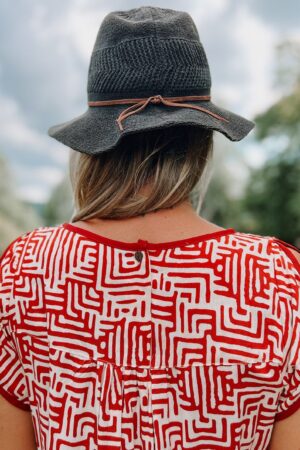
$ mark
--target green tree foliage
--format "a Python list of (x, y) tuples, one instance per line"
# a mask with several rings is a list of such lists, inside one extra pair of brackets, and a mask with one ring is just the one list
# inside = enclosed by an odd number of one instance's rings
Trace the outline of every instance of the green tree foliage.
[[(242, 206), (253, 218), (250, 231), (261, 234), (273, 235), (300, 247), (300, 119), (300, 43), (294, 43), (288, 41), (279, 45), (277, 49), (278, 55), (278, 65), (277, 84), (282, 86), (286, 82), (286, 93), (278, 101), (265, 111), (255, 117), (257, 138), (264, 146), (264, 140), (268, 138), (284, 137), (286, 144), (284, 149), (274, 154), (263, 167), (253, 171), (248, 184)], [(286, 61), (287, 67), (283, 65), (282, 61)]]
[(32, 208), (17, 198), (12, 181), (13, 177), (11, 171), (8, 166), (6, 161), (2, 155), (0, 155), (0, 193), (1, 191), (0, 200), (0, 256), (9, 243), (20, 235), (34, 228), (43, 225), (42, 220)]
[(299, 118), (300, 112), (300, 42), (296, 41), (286, 40), (277, 45), (277, 67), (275, 79), (275, 84), (283, 93), (282, 98), (264, 112), (257, 115), (255, 119), (256, 123), (256, 137), (261, 140), (269, 136), (277, 136), (284, 135), (289, 138), (289, 149), (299, 151), (300, 135), (300, 122)]
[(300, 233), (300, 155), (285, 152), (269, 160), (264, 166), (253, 173), (249, 183), (243, 200), (244, 208), (248, 210), (255, 219), (250, 227), (248, 231), (253, 232), (258, 232), (264, 235), (272, 235), (277, 236), (286, 241), (296, 243)]
[(243, 192), (245, 181), (249, 173), (249, 168), (242, 153), (239, 148), (234, 145), (220, 134), (215, 133), (214, 138), (214, 153), (210, 173), (209, 185), (201, 209), (201, 216), (217, 224), (226, 228), (233, 227), (238, 230), (244, 228), (243, 222), (246, 218), (240, 202)]
[(299, 148), (300, 136), (300, 122), (299, 118), (300, 110), (300, 81), (293, 89), (293, 90), (289, 95), (285, 96), (266, 111), (256, 116), (255, 120), (257, 125), (256, 134), (257, 138), (260, 140), (272, 135), (285, 135), (289, 137), (290, 143), (289, 142), (290, 147), (294, 147)]

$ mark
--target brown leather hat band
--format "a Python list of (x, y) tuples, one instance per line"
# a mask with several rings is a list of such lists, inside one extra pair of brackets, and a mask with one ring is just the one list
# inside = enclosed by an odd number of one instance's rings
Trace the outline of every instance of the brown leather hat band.
[(212, 96), (208, 95), (196, 96), (187, 96), (167, 97), (163, 97), (159, 95), (143, 98), (136, 98), (120, 99), (108, 100), (94, 101), (90, 101), (88, 102), (89, 106), (102, 106), (118, 104), (126, 104), (143, 102), (148, 100), (149, 99), (153, 99), (151, 103), (160, 103), (160, 97), (161, 97), (168, 100), (178, 102), (176, 101), (190, 100), (188, 101), (199, 100), (210, 100)]
[(161, 95), (157, 95), (146, 98), (139, 98), (121, 99), (98, 101), (89, 101), (88, 104), (90, 106), (104, 106), (120, 104), (127, 104), (133, 103), (132, 106), (122, 111), (116, 121), (121, 131), (125, 130), (124, 129), (121, 122), (129, 116), (136, 113), (141, 111), (150, 103), (158, 104), (161, 103), (165, 104), (167, 106), (174, 106), (191, 108), (197, 110), (202, 111), (222, 121), (228, 122), (230, 121), (217, 114), (205, 108), (195, 105), (184, 103), (177, 103), (185, 100), (194, 101), (203, 100), (201, 101), (206, 101), (210, 100), (211, 96), (210, 95), (196, 96), (167, 97), (162, 97)]

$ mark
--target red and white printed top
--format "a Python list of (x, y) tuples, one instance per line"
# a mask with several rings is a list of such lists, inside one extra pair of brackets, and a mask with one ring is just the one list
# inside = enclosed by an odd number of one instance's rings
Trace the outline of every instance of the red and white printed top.
[(68, 223), (52, 227), (39, 227), (15, 239), (2, 254), (0, 277), (0, 393), (15, 406), (31, 411), (38, 450), (82, 450), (127, 449), (142, 450), (241, 449), (263, 450), (268, 448), (274, 422), (288, 416), (300, 407), (300, 265), (291, 250), (297, 248), (275, 237), (238, 232), (231, 228), (191, 238), (157, 244), (142, 240), (135, 243), (126, 243), (101, 236)]

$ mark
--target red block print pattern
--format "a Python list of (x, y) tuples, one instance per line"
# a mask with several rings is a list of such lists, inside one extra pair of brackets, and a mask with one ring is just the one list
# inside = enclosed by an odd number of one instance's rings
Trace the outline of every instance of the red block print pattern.
[[(274, 422), (288, 416), (300, 407), (300, 265), (290, 248), (297, 248), (274, 237), (239, 232), (229, 229), (183, 240), (157, 244), (142, 240), (129, 244), (109, 239), (69, 224), (61, 224), (55, 227), (39, 227), (19, 237), (9, 245), (1, 257), (0, 312), (0, 393), (13, 404), (31, 412), (38, 450), (201, 450), (267, 450)], [(137, 260), (134, 253), (141, 250), (142, 258)]]

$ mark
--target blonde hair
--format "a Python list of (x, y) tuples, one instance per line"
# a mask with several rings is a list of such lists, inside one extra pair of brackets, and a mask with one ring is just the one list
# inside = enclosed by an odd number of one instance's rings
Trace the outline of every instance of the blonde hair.
[[(71, 219), (72, 222), (94, 218), (109, 219), (129, 218), (160, 209), (173, 207), (182, 201), (189, 200), (199, 185), (204, 171), (212, 155), (213, 145), (213, 130), (207, 128), (179, 126), (150, 131), (124, 136), (117, 148), (96, 155), (92, 155), (70, 149), (69, 168), (69, 174), (74, 196), (74, 202), (75, 212)], [(142, 192), (145, 187), (149, 187), (147, 194)]]

